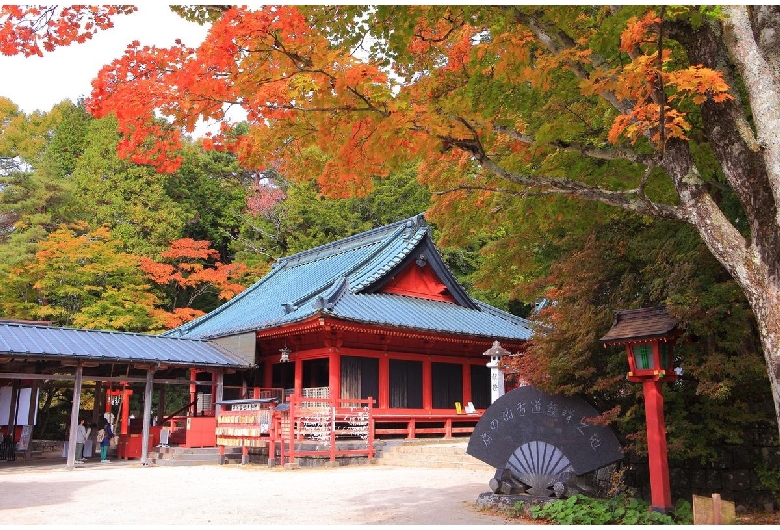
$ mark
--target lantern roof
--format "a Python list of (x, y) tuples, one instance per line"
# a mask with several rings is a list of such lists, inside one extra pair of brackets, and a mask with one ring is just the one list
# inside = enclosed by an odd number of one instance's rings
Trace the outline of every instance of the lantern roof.
[(612, 327), (599, 341), (606, 345), (665, 338), (675, 336), (679, 333), (677, 320), (669, 314), (664, 306), (631, 310), (615, 311)]
[(483, 355), (488, 356), (502, 356), (509, 355), (512, 353), (501, 346), (500, 342), (496, 340), (488, 350), (483, 353)]

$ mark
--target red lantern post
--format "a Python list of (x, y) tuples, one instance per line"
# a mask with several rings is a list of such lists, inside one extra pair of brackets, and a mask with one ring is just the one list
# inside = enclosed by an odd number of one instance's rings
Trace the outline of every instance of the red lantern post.
[(651, 495), (651, 503), (650, 510), (665, 513), (673, 510), (669, 477), (662, 383), (677, 380), (677, 374), (674, 369), (673, 344), (680, 332), (674, 319), (662, 307), (616, 312), (611, 330), (600, 340), (606, 345), (625, 344), (629, 364), (628, 381), (642, 383), (645, 402)]

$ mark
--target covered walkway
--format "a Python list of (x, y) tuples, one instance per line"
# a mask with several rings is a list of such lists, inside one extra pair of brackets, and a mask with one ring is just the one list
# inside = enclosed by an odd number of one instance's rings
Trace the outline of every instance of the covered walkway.
[(75, 468), (75, 440), (79, 416), (82, 384), (93, 381), (96, 385), (144, 383), (141, 465), (147, 464), (153, 385), (202, 385), (204, 381), (192, 381), (190, 375), (194, 369), (213, 374), (216, 391), (215, 402), (222, 399), (224, 374), (240, 370), (251, 370), (254, 366), (254, 352), (236, 353), (212, 341), (128, 333), (55, 327), (15, 322), (0, 322), (0, 404), (0, 426), (4, 425), (13, 445), (20, 441), (24, 442), (29, 460), (31, 444), (29, 429), (24, 440), (16, 425), (33, 426), (38, 405), (38, 390), (41, 381), (59, 381), (73, 384), (73, 396), (68, 443), (67, 468)]

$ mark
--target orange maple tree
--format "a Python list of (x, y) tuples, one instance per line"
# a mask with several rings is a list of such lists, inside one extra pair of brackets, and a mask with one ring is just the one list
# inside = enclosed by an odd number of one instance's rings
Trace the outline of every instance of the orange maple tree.
[(137, 11), (136, 6), (85, 6), (81, 5), (63, 6), (42, 6), (4, 5), (0, 8), (0, 52), (6, 55), (21, 54), (25, 56), (37, 55), (42, 57), (44, 51), (49, 52), (60, 46), (66, 46), (72, 43), (83, 43), (99, 31), (113, 27), (112, 17), (122, 14), (127, 14)]
[(144, 257), (140, 258), (140, 267), (154, 283), (165, 288), (168, 292), (168, 298), (172, 304), (169, 310), (158, 310), (157, 315), (163, 322), (165, 327), (171, 329), (205, 314), (202, 310), (192, 307), (198, 298), (209, 292), (215, 293), (219, 299), (227, 301), (237, 294), (244, 290), (244, 286), (234, 281), (246, 272), (246, 266), (242, 263), (224, 264), (219, 261), (220, 257), (219, 252), (211, 248), (209, 241), (197, 241), (190, 238), (183, 238), (173, 242), (168, 250), (161, 254), (161, 260), (157, 261)]
[[(583, 13), (564, 9), (552, 20), (572, 35), (568, 46), (542, 52), (539, 36), (523, 24), (532, 14), (472, 7), (412, 6), (387, 12), (379, 9), (362, 30), (351, 22), (361, 8), (265, 6), (259, 9), (226, 6), (201, 46), (192, 49), (179, 42), (171, 48), (148, 47), (134, 40), (122, 57), (105, 66), (94, 81), (88, 108), (98, 118), (114, 112), (123, 136), (118, 152), (136, 162), (155, 165), (162, 172), (178, 168), (182, 130), (192, 132), (200, 119), (221, 121), (226, 127), (203, 142), (208, 146), (236, 151), (245, 166), (262, 169), (275, 165), (282, 174), (292, 178), (316, 178), (330, 195), (345, 196), (367, 192), (371, 175), (385, 175), (399, 162), (424, 155), (433, 174), (450, 165), (492, 152), (528, 155), (527, 122), (519, 108), (487, 109), (476, 92), (521, 83), (554, 93), (561, 69), (576, 71), (580, 93), (597, 103), (604, 94), (616, 102), (620, 112), (607, 115), (608, 139), (617, 145), (624, 136), (634, 141), (651, 131), (655, 144), (673, 138), (685, 139), (690, 125), (684, 102), (721, 101), (731, 97), (721, 72), (698, 65), (672, 65), (671, 49), (659, 47), (656, 36), (662, 20), (654, 10), (626, 18), (619, 49), (630, 61), (606, 61), (594, 53), (594, 40), (601, 38), (598, 21), (606, 17), (604, 7)], [(53, 9), (5, 9), (6, 53), (17, 53), (35, 45), (44, 35), (47, 48), (79, 40), (110, 24), (110, 16), (132, 9), (72, 7), (55, 16)], [(345, 36), (354, 30), (365, 40), (372, 31), (389, 43), (406, 38), (394, 48), (356, 53), (356, 41)], [(229, 133), (229, 110), (239, 106), (252, 129), (239, 139)], [(324, 31), (326, 21), (343, 28), (342, 34)], [(85, 32), (77, 32), (84, 17), (94, 20)], [(670, 94), (662, 102), (657, 97), (659, 84)], [(36, 18), (46, 15), (45, 32)]]
[[(195, 49), (178, 44), (166, 50), (133, 43), (124, 55), (105, 67), (94, 82), (88, 108), (97, 116), (116, 113), (124, 139), (120, 152), (165, 171), (174, 170), (181, 131), (193, 131), (199, 118), (221, 120), (225, 127), (203, 144), (236, 152), (246, 167), (261, 169), (275, 165), (286, 178), (316, 179), (331, 196), (366, 193), (373, 175), (385, 175), (401, 161), (421, 158), (420, 177), (439, 195), (430, 214), (444, 230), (464, 221), (445, 212), (468, 199), (475, 207), (470, 221), (513, 209), (530, 198), (555, 194), (611, 205), (643, 215), (690, 223), (710, 250), (743, 289), (757, 320), (776, 406), (780, 418), (780, 200), (780, 77), (776, 51), (780, 46), (780, 6), (456, 6), (263, 6), (259, 8), (201, 6), (185, 15), (212, 23), (206, 40)], [(14, 54), (36, 36), (19, 24), (21, 12), (2, 8), (3, 51)], [(230, 135), (229, 109), (241, 107), (249, 126), (247, 135)]]
[[(205, 42), (196, 49), (181, 44), (165, 50), (132, 43), (125, 55), (103, 68), (94, 83), (89, 109), (98, 116), (116, 112), (125, 138), (120, 153), (164, 171), (176, 169), (180, 128), (192, 132), (199, 118), (225, 121), (228, 109), (240, 105), (252, 127), (249, 134), (238, 139), (217, 133), (206, 144), (235, 151), (247, 166), (265, 168), (277, 160), (280, 172), (291, 177), (316, 178), (330, 194), (342, 196), (365, 192), (369, 175), (386, 175), (395, 162), (424, 155), (429, 161), (450, 165), (452, 147), (470, 156), (505, 149), (523, 150), (524, 142), (507, 131), (523, 134), (527, 126), (517, 108), (506, 113), (482, 111), (473, 92), (496, 84), (526, 82), (541, 89), (554, 89), (555, 72), (573, 65), (589, 70), (579, 87), (584, 97), (610, 93), (625, 111), (607, 118), (613, 121), (608, 138), (617, 144), (623, 136), (635, 140), (652, 130), (656, 144), (664, 138), (684, 138), (690, 124), (682, 105), (672, 106), (674, 102), (730, 99), (721, 72), (698, 65), (664, 67), (672, 61), (671, 49), (659, 49), (653, 37), (661, 21), (655, 12), (627, 19), (620, 49), (633, 60), (613, 64), (596, 62), (590, 42), (597, 30), (593, 26), (571, 27), (578, 41), (557, 53), (539, 54), (539, 43), (528, 30), (503, 32), (483, 39), (485, 32), (494, 33), (497, 20), (487, 18), (479, 10), (414, 7), (403, 13), (394, 13), (412, 29), (408, 41), (393, 64), (367, 52), (360, 58), (351, 47), (334, 45), (334, 37), (319, 29), (317, 22), (330, 14), (344, 22), (354, 11), (331, 9), (309, 11), (293, 6), (266, 6), (258, 10), (229, 8), (213, 25)], [(659, 104), (656, 96), (659, 82), (671, 95)], [(168, 117), (178, 128), (156, 119), (156, 112)], [(395, 20), (393, 30), (407, 29)], [(415, 78), (411, 83), (398, 75)]]
[(74, 223), (73, 225), (61, 226), (38, 244), (38, 250), (30, 260), (12, 268), (4, 278), (0, 290), (0, 306), (4, 314), (17, 318), (53, 320), (57, 325), (128, 331), (141, 331), (158, 328), (152, 309), (160, 300), (152, 293), (148, 281), (138, 269), (138, 257), (121, 251), (122, 244), (105, 226), (91, 231), (85, 223)]

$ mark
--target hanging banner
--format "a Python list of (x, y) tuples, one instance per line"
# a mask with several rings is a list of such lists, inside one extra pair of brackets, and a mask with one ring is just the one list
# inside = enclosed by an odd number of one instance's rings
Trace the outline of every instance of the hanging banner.
[[(31, 389), (32, 388), (28, 387), (19, 389), (16, 410), (17, 408), (16, 421), (13, 423), (18, 426), (27, 425), (29, 420), (29, 408)], [(8, 386), (0, 388), (0, 425), (8, 425), (10, 416), (10, 408), (12, 392), (12, 388)], [(34, 422), (37, 423), (37, 407), (36, 407)], [(39, 398), (36, 395), (36, 404)]]

